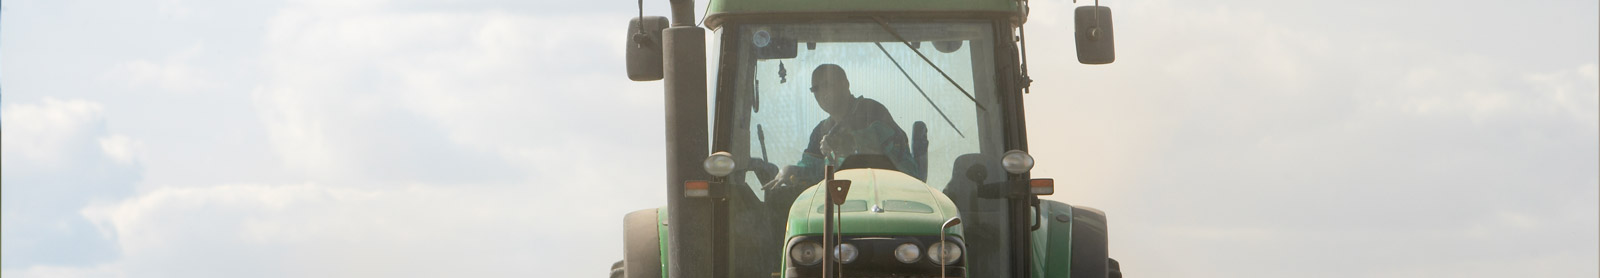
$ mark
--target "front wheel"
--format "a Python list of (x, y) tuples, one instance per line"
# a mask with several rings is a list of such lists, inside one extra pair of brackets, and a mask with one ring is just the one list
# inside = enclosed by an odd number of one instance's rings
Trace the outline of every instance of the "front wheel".
[(619, 273), (615, 264), (612, 273), (612, 277), (621, 278), (661, 278), (663, 272), (658, 224), (658, 209), (652, 208), (637, 211), (627, 214), (624, 219), (624, 261), (620, 263), (621, 272)]
[(624, 261), (620, 260), (611, 266), (609, 278), (624, 278)]
[(1118, 261), (1112, 258), (1108, 258), (1108, 278), (1122, 278), (1123, 276), (1120, 270), (1120, 265)]

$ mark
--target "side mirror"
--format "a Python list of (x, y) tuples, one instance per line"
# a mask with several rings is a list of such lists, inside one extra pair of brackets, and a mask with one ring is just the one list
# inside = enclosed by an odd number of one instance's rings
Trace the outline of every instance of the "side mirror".
[(626, 53), (626, 62), (628, 77), (634, 81), (654, 81), (663, 79), (663, 40), (662, 33), (669, 25), (668, 18), (660, 16), (646, 16), (630, 19), (629, 26)]
[(1115, 59), (1113, 38), (1112, 17), (1109, 8), (1104, 6), (1082, 6), (1075, 9), (1075, 36), (1078, 60), (1084, 64), (1105, 64), (1112, 63)]

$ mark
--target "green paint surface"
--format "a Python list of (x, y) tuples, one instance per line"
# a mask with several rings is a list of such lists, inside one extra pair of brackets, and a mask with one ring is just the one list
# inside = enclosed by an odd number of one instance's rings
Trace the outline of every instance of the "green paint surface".
[[(952, 201), (937, 190), (915, 178), (897, 171), (877, 169), (847, 169), (836, 173), (834, 178), (852, 181), (851, 189), (846, 198), (847, 203), (859, 202), (867, 205), (866, 210), (849, 210), (839, 213), (839, 227), (843, 235), (938, 235), (944, 221), (959, 214)], [(811, 187), (799, 196), (790, 210), (786, 238), (802, 235), (821, 234), (824, 226), (823, 214), (816, 209), (824, 204), (823, 187), (819, 184)], [(932, 208), (932, 212), (912, 209), (891, 209), (899, 202), (913, 202), (927, 205)], [(959, 225), (945, 232), (949, 235), (962, 236), (962, 229)], [(882, 207), (886, 202), (891, 204), (889, 208), (878, 210), (871, 207)]]
[(660, 266), (662, 278), (667, 278), (668, 274), (668, 264), (670, 260), (669, 252), (670, 248), (669, 237), (669, 231), (666, 224), (669, 216), (667, 206), (658, 207), (656, 226), (658, 230), (658, 240), (660, 244), (659, 250), (661, 259)]
[(813, 13), (825, 14), (832, 13), (872, 13), (876, 12), (895, 13), (937, 12), (950, 13), (974, 12), (989, 13), (1020, 13), (1019, 4), (1014, 0), (808, 0), (712, 0), (708, 5), (706, 15), (707, 22), (719, 22), (721, 17), (746, 14)]
[(870, 11), (982, 11), (1005, 12), (1016, 11), (1018, 3), (1013, 0), (714, 0), (709, 2), (708, 15), (724, 13), (755, 12), (847, 12)]

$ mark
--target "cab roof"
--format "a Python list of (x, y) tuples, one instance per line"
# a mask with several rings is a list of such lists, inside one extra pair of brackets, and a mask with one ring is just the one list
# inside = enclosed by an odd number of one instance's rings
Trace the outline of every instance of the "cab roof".
[(931, 14), (935, 13), (954, 14), (1011, 14), (1016, 21), (1025, 20), (1026, 13), (1022, 13), (1017, 0), (710, 0), (707, 7), (706, 20), (707, 27), (718, 28), (725, 18), (744, 15), (772, 15), (791, 14), (795, 15), (818, 14), (916, 13)]

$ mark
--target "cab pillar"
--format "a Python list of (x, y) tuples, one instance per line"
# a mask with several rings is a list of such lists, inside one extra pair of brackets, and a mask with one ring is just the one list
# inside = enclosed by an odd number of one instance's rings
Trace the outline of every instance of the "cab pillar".
[(708, 154), (705, 30), (694, 25), (693, 0), (677, 0), (673, 2), (673, 25), (662, 32), (663, 74), (665, 93), (665, 110), (667, 175), (669, 248), (667, 272), (669, 277), (713, 277), (715, 269), (714, 226), (714, 202), (709, 198), (685, 198), (684, 183), (693, 180), (710, 180), (700, 163)]

